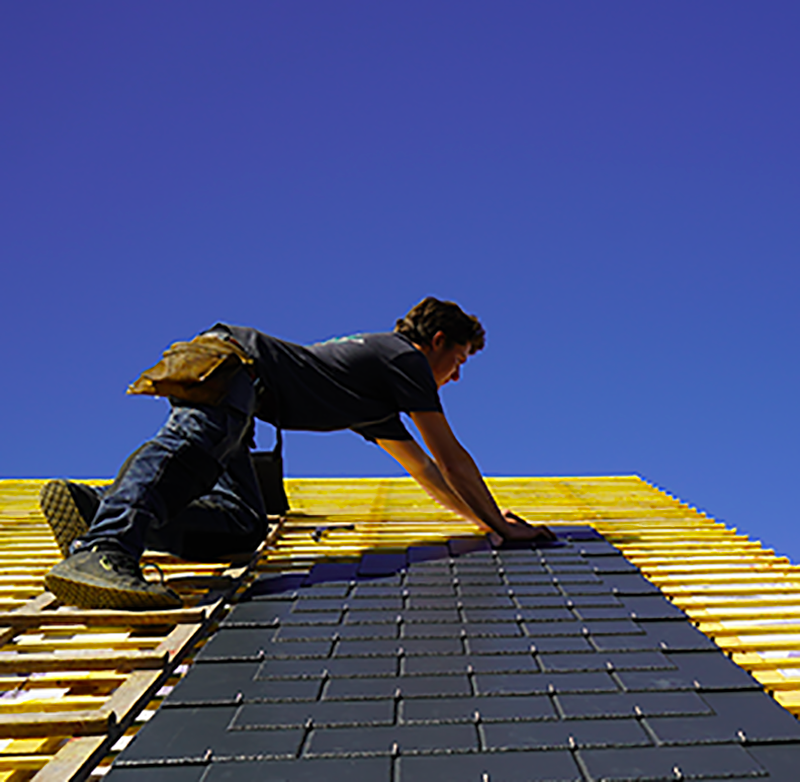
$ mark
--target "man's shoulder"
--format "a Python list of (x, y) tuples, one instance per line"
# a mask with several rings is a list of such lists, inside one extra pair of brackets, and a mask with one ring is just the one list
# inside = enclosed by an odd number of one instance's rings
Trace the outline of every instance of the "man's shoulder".
[(376, 348), (397, 354), (401, 354), (405, 353), (422, 355), (409, 339), (403, 335), (393, 332), (382, 332), (363, 335), (367, 344)]
[(414, 354), (419, 352), (407, 338), (394, 332), (369, 332), (333, 337), (310, 345), (309, 348), (315, 351), (326, 352), (348, 352), (371, 353), (390, 358), (406, 353)]

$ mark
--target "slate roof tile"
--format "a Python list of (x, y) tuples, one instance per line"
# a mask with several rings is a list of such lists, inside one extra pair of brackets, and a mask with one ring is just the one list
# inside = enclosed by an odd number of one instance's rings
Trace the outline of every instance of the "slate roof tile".
[[(272, 761), (269, 765), (269, 780), (276, 782), (353, 782), (355, 780), (369, 780), (369, 782), (390, 782), (390, 760), (382, 758), (337, 758), (323, 760), (303, 759), (299, 761)], [(265, 767), (263, 763), (253, 762), (229, 763), (215, 764), (210, 768), (207, 776), (203, 778), (203, 782), (265, 782)]]
[(260, 729), (276, 727), (302, 727), (311, 719), (316, 726), (345, 726), (390, 724), (394, 722), (395, 703), (391, 698), (342, 702), (326, 702), (270, 704), (245, 704), (237, 712), (231, 724), (231, 729)]
[(222, 627), (238, 623), (272, 625), (278, 620), (285, 619), (293, 607), (291, 602), (282, 600), (262, 600), (236, 604), (222, 623)]
[(636, 621), (661, 620), (675, 620), (686, 621), (687, 617), (685, 613), (661, 595), (643, 596), (620, 596), (619, 601), (633, 614)]
[(798, 776), (798, 769), (800, 769), (800, 744), (791, 744), (787, 745), (773, 745), (748, 747), (748, 753), (760, 763), (768, 768), (770, 773), (769, 779), (775, 782), (795, 782)]
[(194, 666), (177, 684), (166, 700), (166, 704), (203, 703), (233, 703), (239, 694), (251, 684), (259, 668), (258, 662), (215, 663), (212, 668), (201, 665)]
[(471, 689), (467, 675), (423, 675), (386, 678), (335, 678), (330, 680), (323, 694), (324, 700), (388, 697), (399, 691), (405, 698), (437, 696), (471, 695)]
[(528, 696), (495, 698), (487, 697), (422, 699), (402, 700), (399, 705), (398, 714), (402, 722), (474, 722), (476, 713), (480, 715), (480, 719), (485, 722), (498, 721), (506, 722), (554, 719), (558, 717), (551, 700), (546, 696)]
[(512, 724), (500, 723), (481, 725), (487, 749), (491, 750), (522, 749), (549, 749), (577, 747), (602, 747), (651, 746), (652, 742), (635, 719), (615, 719), (617, 720), (579, 721), (557, 721), (535, 724), (519, 722)]
[(566, 718), (600, 718), (604, 719), (636, 715), (645, 716), (687, 715), (712, 714), (712, 710), (696, 693), (688, 692), (626, 693), (585, 694), (577, 695), (564, 694), (558, 696), (558, 702)]
[(616, 692), (618, 687), (609, 675), (602, 673), (535, 673), (531, 674), (476, 674), (474, 678), (477, 691), (485, 695), (518, 695), (554, 692), (576, 692), (581, 693), (604, 692)]
[(538, 658), (544, 670), (565, 672), (570, 671), (587, 671), (671, 669), (675, 667), (666, 656), (658, 652), (621, 652), (599, 653), (546, 654), (542, 648)]
[(688, 652), (668, 656), (668, 662), (674, 666), (672, 670), (634, 671), (624, 671), (618, 666), (619, 678), (627, 690), (678, 690), (687, 689), (708, 690), (761, 689), (761, 685), (749, 674), (731, 661), (721, 653), (707, 652), (694, 653)]
[(404, 624), (402, 631), (402, 638), (435, 637), (496, 638), (505, 638), (522, 637), (523, 633), (519, 624), (511, 622), (478, 623), (473, 622), (456, 625), (454, 623), (424, 623)]
[(460, 638), (407, 638), (394, 640), (385, 639), (367, 640), (353, 640), (347, 639), (339, 641), (334, 652), (334, 657), (343, 657), (396, 656), (401, 650), (406, 654), (412, 655), (419, 654), (461, 654), (463, 650)]
[(256, 679), (311, 677), (321, 678), (325, 673), (337, 677), (352, 676), (356, 677), (367, 676), (395, 676), (397, 671), (397, 659), (389, 657), (372, 657), (370, 658), (321, 658), (313, 660), (281, 659), (274, 659), (266, 660), (257, 670)]
[(539, 637), (527, 636), (538, 654), (551, 653), (572, 653), (587, 652), (592, 649), (586, 637), (582, 636), (552, 637)]
[(187, 762), (201, 762), (210, 750), (213, 758), (249, 756), (270, 757), (294, 757), (303, 738), (303, 731), (299, 729), (272, 731), (235, 731), (227, 730), (236, 712), (236, 707), (205, 707), (201, 708), (175, 708), (160, 710), (157, 720), (151, 720), (139, 732), (124, 754), (124, 763), (138, 763), (168, 760)]
[(739, 691), (735, 692), (714, 692), (704, 693), (700, 696), (713, 712), (713, 716), (701, 719), (649, 719), (649, 723), (660, 740), (668, 744), (713, 742), (737, 742), (743, 739), (750, 742), (800, 741), (800, 724), (793, 716), (765, 694), (757, 691)]
[(739, 776), (744, 777), (764, 774), (764, 768), (743, 748), (734, 745), (725, 746), (636, 748), (630, 749), (618, 748), (598, 750), (580, 750), (579, 755), (594, 778), (617, 782), (629, 782), (633, 779), (662, 780), (672, 780), (684, 778), (711, 779)]
[(141, 768), (115, 768), (104, 778), (119, 782), (143, 782), (146, 774), (147, 782), (201, 782), (208, 769), (205, 765), (199, 765), (185, 766), (169, 766)]
[(457, 780), (465, 782), (483, 782), (487, 777), (491, 780), (522, 780), (532, 782), (579, 782), (581, 775), (569, 751), (527, 753), (519, 752), (499, 754), (400, 757), (398, 763), (399, 777), (395, 782), (419, 782), (423, 780)]
[(661, 594), (657, 587), (646, 579), (639, 572), (632, 572), (630, 573), (603, 573), (602, 578), (602, 582), (603, 588), (610, 590), (612, 594), (625, 595), (659, 595)]
[(474, 726), (465, 724), (433, 724), (422, 726), (409, 725), (389, 726), (375, 726), (367, 730), (356, 728), (335, 728), (314, 730), (305, 749), (305, 756), (329, 754), (341, 755), (348, 754), (392, 754), (394, 744), (402, 753), (431, 752), (446, 747), (452, 750), (478, 750), (477, 734)]

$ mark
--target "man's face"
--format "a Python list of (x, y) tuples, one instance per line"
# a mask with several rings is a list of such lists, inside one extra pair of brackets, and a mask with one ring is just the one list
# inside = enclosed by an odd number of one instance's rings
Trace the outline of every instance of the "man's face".
[(469, 343), (461, 345), (457, 344), (447, 347), (446, 338), (438, 339), (438, 332), (428, 349), (424, 351), (431, 367), (436, 384), (440, 388), (450, 381), (458, 381), (460, 377), (460, 368), (467, 360), (470, 354), (471, 345)]

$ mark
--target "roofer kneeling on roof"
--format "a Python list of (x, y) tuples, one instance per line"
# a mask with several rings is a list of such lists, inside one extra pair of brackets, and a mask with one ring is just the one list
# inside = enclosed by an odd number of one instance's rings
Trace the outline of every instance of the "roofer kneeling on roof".
[[(531, 526), (510, 511), (500, 512), (473, 459), (455, 437), (443, 413), (437, 389), (459, 379), (461, 366), (484, 345), (484, 330), (476, 317), (465, 314), (458, 305), (427, 297), (399, 320), (393, 333), (361, 334), (308, 346), (294, 345), (250, 328), (218, 324), (189, 342), (173, 344), (160, 363), (143, 374), (128, 391), (169, 396), (172, 411), (162, 429), (128, 458), (112, 485), (106, 491), (61, 480), (47, 483), (41, 493), (41, 505), (65, 557), (45, 578), (46, 587), (63, 603), (92, 608), (180, 608), (181, 598), (164, 584), (144, 579), (138, 562), (145, 548), (167, 552), (190, 561), (225, 561), (253, 553), (266, 537), (269, 523), (250, 454), (254, 417), (288, 430), (329, 431), (350, 428), (389, 452), (437, 502), (476, 524), (496, 540), (550, 540), (554, 535), (545, 527)], [(398, 413), (409, 413), (433, 458), (409, 435)]]

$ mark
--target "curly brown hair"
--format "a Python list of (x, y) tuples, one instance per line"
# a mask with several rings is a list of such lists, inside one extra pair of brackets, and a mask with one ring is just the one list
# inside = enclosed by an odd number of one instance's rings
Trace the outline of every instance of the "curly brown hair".
[(470, 355), (484, 348), (485, 340), (485, 331), (476, 316), (466, 314), (455, 302), (441, 300), (428, 296), (412, 308), (405, 317), (397, 320), (394, 331), (406, 336), (418, 345), (429, 346), (436, 333), (440, 331), (446, 335), (448, 347), (454, 344), (464, 345), (470, 343)]

